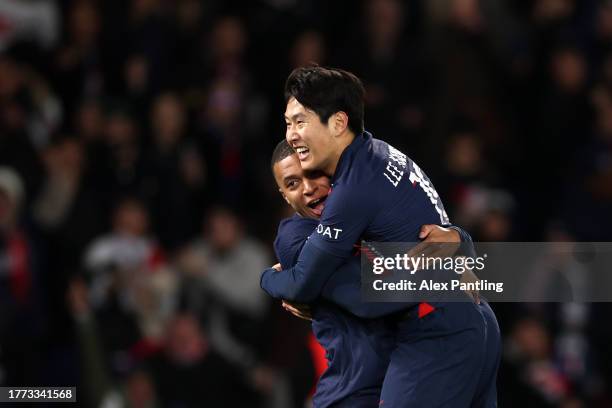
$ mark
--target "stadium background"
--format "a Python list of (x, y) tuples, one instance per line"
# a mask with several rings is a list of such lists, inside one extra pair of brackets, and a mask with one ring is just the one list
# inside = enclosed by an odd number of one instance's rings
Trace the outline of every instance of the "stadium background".
[[(366, 128), (408, 154), (426, 170), (443, 198), (451, 219), (481, 241), (611, 241), (612, 227), (612, 2), (589, 0), (391, 0), (337, 1), (311, 0), (203, 1), (190, 0), (66, 1), (0, 0), (0, 385), (78, 385), (79, 406), (190, 406), (301, 407), (312, 389), (319, 360), (313, 359), (308, 325), (287, 314), (258, 288), (259, 272), (274, 262), (271, 245), (277, 223), (288, 212), (268, 169), (271, 150), (284, 134), (282, 88), (289, 70), (312, 61), (348, 69), (362, 77), (367, 89)], [(611, 407), (612, 355), (609, 304), (495, 304), (504, 339), (504, 355), (499, 380), (500, 407)], [(548, 264), (553, 274), (570, 265)]]

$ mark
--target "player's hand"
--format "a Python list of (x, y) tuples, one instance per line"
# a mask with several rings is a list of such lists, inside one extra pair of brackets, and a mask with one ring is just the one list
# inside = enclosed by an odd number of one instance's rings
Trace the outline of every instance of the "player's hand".
[(448, 228), (444, 228), (434, 224), (422, 225), (419, 237), (423, 241), (414, 247), (408, 252), (408, 256), (413, 257), (417, 257), (423, 255), (426, 257), (446, 257), (454, 255), (458, 249), (461, 241), (459, 233), (456, 230)]
[[(423, 241), (410, 250), (408, 256), (421, 256), (422, 253), (425, 257), (439, 257), (443, 258), (455, 255), (460, 246), (461, 239), (458, 231), (448, 228), (444, 228), (434, 224), (422, 225), (419, 236)], [(461, 275), (461, 283), (474, 282), (479, 280), (473, 271), (468, 269)], [(480, 300), (479, 291), (465, 291), (468, 296), (473, 300), (475, 304), (480, 304)]]
[(460, 237), (459, 232), (454, 229), (446, 228), (439, 226), (435, 224), (427, 224), (422, 226), (419, 234), (419, 238), (425, 241), (434, 242), (460, 242)]
[(282, 271), (282, 267), (280, 263), (278, 263), (272, 266), (272, 268), (276, 270), (278, 272)]
[(309, 305), (290, 302), (283, 300), (282, 305), (284, 309), (292, 314), (297, 317), (305, 320), (312, 321), (312, 313), (311, 309)]

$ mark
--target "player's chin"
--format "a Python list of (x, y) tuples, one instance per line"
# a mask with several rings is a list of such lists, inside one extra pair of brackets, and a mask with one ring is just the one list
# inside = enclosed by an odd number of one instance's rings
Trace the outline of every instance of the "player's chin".
[(300, 158), (300, 163), (303, 170), (311, 171), (316, 170), (317, 170), (316, 162), (313, 158), (312, 154), (308, 153), (305, 158)]

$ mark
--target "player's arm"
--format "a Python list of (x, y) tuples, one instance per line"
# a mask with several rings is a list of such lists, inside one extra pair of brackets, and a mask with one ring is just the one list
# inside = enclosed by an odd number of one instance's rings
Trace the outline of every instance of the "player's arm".
[(408, 252), (408, 256), (414, 256), (443, 257), (458, 255), (475, 257), (475, 252), (470, 234), (459, 226), (448, 224), (441, 226), (433, 224), (427, 224), (422, 226), (418, 236), (422, 241)]
[[(323, 297), (331, 300), (335, 303), (357, 316), (363, 318), (376, 318), (388, 315), (405, 309), (412, 304), (409, 302), (362, 302), (361, 285), (359, 282), (345, 278), (347, 274), (359, 275), (360, 262), (356, 262), (350, 260), (333, 274), (325, 286)], [(459, 227), (452, 226), (444, 227), (434, 224), (426, 224), (421, 227), (419, 237), (425, 245), (435, 245), (439, 243), (444, 243), (443, 250), (450, 246), (453, 243), (459, 244), (460, 240), (465, 236), (471, 239), (467, 233)], [(350, 268), (355, 270), (346, 270)]]
[[(295, 216), (281, 221), (279, 225), (276, 238), (274, 242), (274, 251), (281, 265), (292, 266), (296, 263), (302, 248), (308, 237), (315, 229), (319, 220)], [(306, 304), (300, 304), (283, 300), (282, 307), (287, 311), (297, 317), (306, 320), (312, 320), (312, 316), (310, 306)], [(278, 266), (276, 264), (273, 268)]]
[(309, 240), (304, 245), (300, 254), (298, 261), (295, 266), (279, 271), (273, 268), (266, 269), (261, 277), (261, 288), (274, 298), (285, 299), (296, 302), (307, 303), (314, 301), (318, 296), (324, 284), (334, 271), (345, 262), (345, 258), (332, 255), (314, 246)]
[(459, 250), (459, 254), (462, 255), (475, 258), (476, 257), (476, 253), (471, 235), (467, 231), (460, 227), (455, 225), (446, 225), (445, 227), (452, 230), (456, 231), (459, 235), (461, 245)]
[[(418, 256), (418, 254), (423, 253), (427, 256), (439, 257), (454, 256), (476, 258), (476, 253), (472, 239), (469, 233), (460, 227), (452, 225), (447, 225), (443, 228), (436, 225), (423, 225), (419, 235), (421, 239), (426, 238), (423, 242), (415, 247), (411, 252), (413, 252), (412, 256)], [(478, 281), (478, 277), (471, 269), (467, 269), (461, 276), (461, 281), (465, 283)], [(465, 291), (476, 304), (480, 303), (480, 293), (475, 289), (474, 291)], [(454, 238), (449, 235), (450, 231), (454, 232)]]
[[(466, 256), (472, 258), (476, 258), (477, 256), (476, 252), (471, 235), (468, 232), (457, 226), (449, 226), (449, 228), (454, 229), (460, 234), (461, 240), (461, 247), (459, 251), (459, 255)], [(479, 280), (478, 276), (471, 269), (467, 269), (461, 276), (461, 281), (465, 283), (470, 282), (475, 282)], [(476, 304), (480, 304), (480, 295), (478, 290), (472, 291), (465, 291), (472, 299)]]
[(276, 238), (274, 242), (274, 250), (280, 264), (285, 267), (292, 266), (296, 263), (302, 248), (309, 235), (313, 232), (318, 224), (318, 220), (296, 216), (282, 220), (279, 224)]
[(279, 272), (272, 268), (267, 269), (261, 276), (261, 286), (267, 293), (273, 297), (304, 303), (310, 302), (317, 298), (326, 282), (334, 271), (342, 265), (351, 254), (354, 244), (359, 240), (370, 221), (376, 205), (375, 198), (371, 197), (364, 197), (363, 191), (336, 188), (333, 193), (328, 197), (324, 214), (318, 226), (305, 243), (294, 266)]

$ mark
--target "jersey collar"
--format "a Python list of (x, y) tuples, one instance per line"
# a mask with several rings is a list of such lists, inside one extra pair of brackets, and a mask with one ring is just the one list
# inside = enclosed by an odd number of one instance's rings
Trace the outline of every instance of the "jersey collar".
[(349, 146), (343, 151), (341, 155), (337, 166), (334, 174), (331, 180), (333, 186), (343, 175), (347, 173), (351, 166), (354, 158), (361, 147), (371, 142), (372, 134), (366, 131), (356, 136)]

